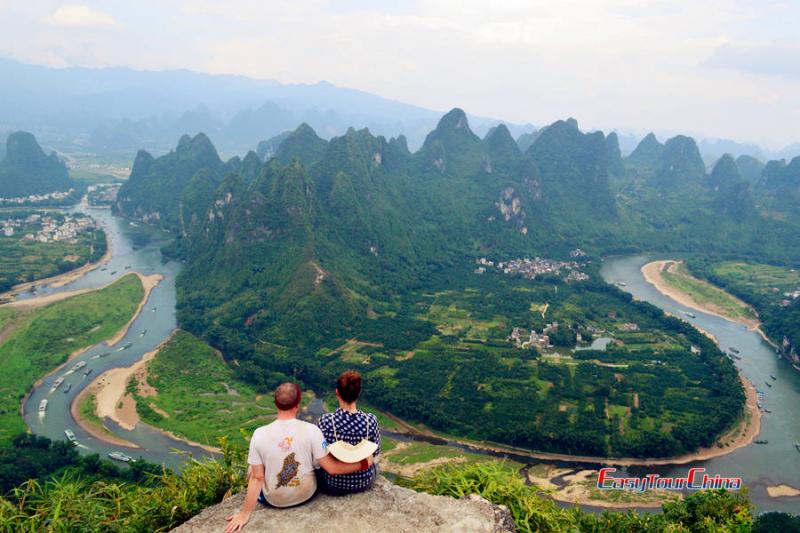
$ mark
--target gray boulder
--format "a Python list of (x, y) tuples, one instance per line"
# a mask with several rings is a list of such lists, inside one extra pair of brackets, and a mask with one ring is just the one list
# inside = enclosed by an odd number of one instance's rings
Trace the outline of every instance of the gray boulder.
[[(260, 504), (243, 531), (248, 532), (322, 531), (329, 533), (389, 532), (394, 533), (443, 532), (508, 533), (516, 531), (509, 511), (503, 506), (497, 506), (476, 495), (461, 499), (419, 493), (393, 484), (379, 475), (373, 489), (364, 493), (335, 498), (319, 494), (309, 503), (299, 507), (283, 510), (263, 508)], [(222, 532), (226, 524), (225, 517), (235, 513), (241, 508), (245, 493), (240, 493), (208, 509), (172, 531), (180, 533)]]

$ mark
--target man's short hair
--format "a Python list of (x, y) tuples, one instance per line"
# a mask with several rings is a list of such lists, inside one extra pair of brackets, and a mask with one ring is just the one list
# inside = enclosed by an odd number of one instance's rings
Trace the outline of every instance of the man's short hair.
[(287, 411), (299, 405), (301, 400), (301, 391), (299, 386), (294, 383), (287, 382), (278, 386), (274, 394), (274, 402), (278, 410)]
[(351, 370), (343, 372), (338, 378), (336, 388), (339, 393), (339, 396), (347, 403), (351, 403), (357, 400), (360, 396), (362, 384), (362, 378), (359, 372)]

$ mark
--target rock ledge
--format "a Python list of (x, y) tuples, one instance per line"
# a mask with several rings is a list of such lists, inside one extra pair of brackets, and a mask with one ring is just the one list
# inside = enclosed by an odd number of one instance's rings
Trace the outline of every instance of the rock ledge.
[[(353, 533), (382, 531), (401, 533), (466, 531), (480, 533), (511, 533), (515, 531), (514, 524), (509, 512), (505, 507), (494, 505), (475, 494), (460, 500), (444, 496), (436, 496), (420, 493), (398, 486), (379, 476), (373, 489), (369, 492), (336, 498), (318, 494), (309, 504), (285, 510), (267, 509), (259, 506), (252, 516), (244, 532), (289, 531), (324, 531), (328, 533)], [(240, 493), (214, 506), (208, 508), (173, 531), (180, 533), (220, 532), (225, 528), (225, 518), (240, 509), (245, 493)]]

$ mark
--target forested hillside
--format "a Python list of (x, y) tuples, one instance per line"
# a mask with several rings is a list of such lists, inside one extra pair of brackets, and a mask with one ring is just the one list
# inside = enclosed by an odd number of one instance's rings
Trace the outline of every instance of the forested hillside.
[(74, 182), (69, 177), (66, 165), (53, 153), (48, 156), (43, 151), (32, 134), (20, 131), (10, 134), (6, 141), (5, 157), (0, 162), (0, 198), (13, 198), (67, 191), (75, 186)]
[(780, 220), (788, 218), (796, 222), (798, 218), (798, 212), (797, 207), (800, 203), (800, 157), (796, 157), (787, 164), (785, 160), (770, 161), (764, 168), (756, 188), (761, 208), (766, 216)]
[[(721, 158), (708, 175), (693, 139), (681, 135), (662, 144), (651, 134), (623, 161), (616, 136), (582, 132), (574, 120), (559, 121), (516, 143), (505, 126), (496, 126), (482, 140), (470, 130), (465, 113), (456, 108), (444, 116), (416, 153), (410, 153), (403, 137), (386, 139), (363, 128), (325, 142), (307, 125), (263, 144), (259, 152), (222, 163), (206, 136), (182, 137), (175, 151), (156, 159), (141, 151), (115, 208), (123, 214), (163, 226), (177, 236), (163, 253), (187, 262), (178, 280), (178, 316), (181, 326), (221, 349), (242, 378), (265, 390), (291, 375), (315, 386), (346, 366), (360, 368), (374, 385), (368, 396), (379, 405), (447, 432), (569, 453), (624, 455), (672, 455), (708, 445), (737, 419), (744, 401), (733, 366), (709, 342), (652, 309), (639, 307), (598, 281), (593, 255), (640, 250), (698, 251), (792, 259), (800, 257), (796, 244), (787, 247), (785, 236), (798, 234), (792, 222), (763, 216), (753, 198), (759, 194), (731, 156)], [(493, 263), (523, 257), (569, 258), (579, 247), (590, 254), (573, 265), (574, 277), (556, 273), (532, 280), (474, 267), (476, 258), (488, 257)], [(518, 351), (506, 337), (514, 327), (547, 329), (563, 352)], [(446, 406), (467, 403), (493, 412), (498, 424), (477, 427)], [(578, 338), (591, 339), (598, 331), (617, 339), (606, 351), (573, 352)], [(666, 393), (687, 382), (700, 384), (691, 401)], [(561, 412), (558, 424), (544, 424), (537, 412)], [(429, 405), (402, 392), (413, 389), (435, 402)], [(689, 432), (661, 431), (663, 427), (704, 428)], [(718, 395), (706, 405), (701, 398), (710, 389)], [(703, 357), (688, 355), (692, 343)]]

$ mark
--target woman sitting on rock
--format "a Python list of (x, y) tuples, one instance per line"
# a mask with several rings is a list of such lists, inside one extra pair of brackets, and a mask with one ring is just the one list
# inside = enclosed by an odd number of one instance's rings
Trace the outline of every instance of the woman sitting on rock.
[[(335, 412), (322, 415), (318, 424), (327, 444), (327, 451), (336, 458), (345, 463), (366, 462), (371, 455), (375, 461), (380, 451), (381, 438), (376, 417), (370, 413), (365, 413), (357, 409), (356, 402), (360, 395), (362, 386), (362, 377), (357, 371), (346, 371), (337, 378), (336, 391), (339, 407)], [(332, 475), (321, 469), (317, 470), (320, 491), (332, 495), (341, 495), (366, 491), (373, 486), (376, 476), (376, 467), (374, 462), (368, 469), (348, 474)]]

